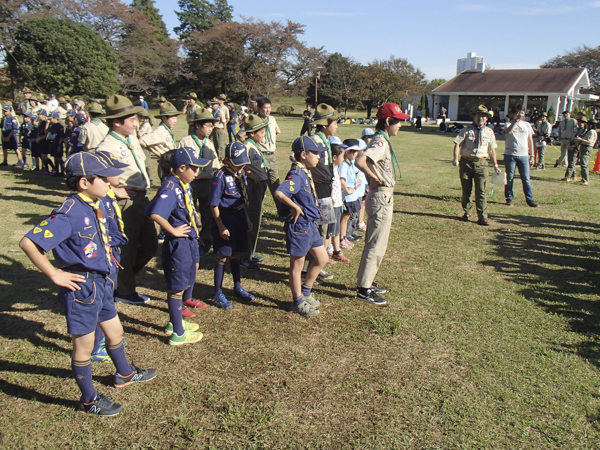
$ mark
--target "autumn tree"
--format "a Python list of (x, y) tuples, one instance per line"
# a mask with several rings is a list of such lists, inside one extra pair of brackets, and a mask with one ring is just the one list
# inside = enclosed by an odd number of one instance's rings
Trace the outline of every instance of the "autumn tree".
[(46, 92), (67, 93), (79, 92), (94, 96), (104, 96), (115, 92), (119, 87), (117, 79), (118, 65), (116, 52), (95, 32), (85, 24), (66, 19), (45, 18), (28, 20), (18, 25), (14, 37), (16, 44), (12, 50), (13, 58), (7, 60), (10, 71), (20, 83), (32, 82)]
[(541, 68), (587, 68), (590, 79), (591, 89), (594, 93), (600, 93), (600, 46), (596, 47), (589, 47), (584, 45), (571, 51), (564, 55), (559, 55), (542, 64)]

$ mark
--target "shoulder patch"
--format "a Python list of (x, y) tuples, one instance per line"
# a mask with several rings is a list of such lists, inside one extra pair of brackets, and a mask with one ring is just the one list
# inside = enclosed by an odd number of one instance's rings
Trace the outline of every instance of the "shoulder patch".
[(377, 144), (379, 147), (383, 147), (384, 143), (383, 145), (383, 140), (382, 142), (381, 140), (377, 142)]

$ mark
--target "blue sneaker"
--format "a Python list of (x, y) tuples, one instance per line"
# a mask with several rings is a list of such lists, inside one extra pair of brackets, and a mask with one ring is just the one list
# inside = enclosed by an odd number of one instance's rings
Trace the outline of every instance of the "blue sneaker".
[(264, 262), (265, 258), (264, 257), (253, 253), (250, 259), (254, 262), (258, 264)]
[(91, 355), (91, 359), (92, 361), (103, 362), (111, 362), (111, 358), (108, 354), (104, 345), (100, 345)]
[(242, 267), (243, 267), (249, 270), (260, 270), (260, 266), (258, 266), (258, 264), (251, 259), (242, 259), (241, 262)]
[(216, 306), (222, 309), (230, 309), (234, 306), (233, 305), (232, 303), (228, 301), (223, 293), (222, 293), (212, 299), (212, 303)]
[(235, 296), (241, 299), (245, 302), (249, 302), (253, 301), (255, 297), (251, 294), (247, 292), (244, 288), (240, 287), (238, 290), (234, 290)]

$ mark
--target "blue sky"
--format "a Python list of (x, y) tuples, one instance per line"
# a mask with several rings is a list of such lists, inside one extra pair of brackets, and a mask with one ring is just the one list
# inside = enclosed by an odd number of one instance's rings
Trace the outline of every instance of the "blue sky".
[[(457, 0), (453, 2), (433, 0), (427, 1), (385, 0), (344, 0), (326, 2), (311, 0), (289, 1), (261, 0), (257, 1), (229, 0), (234, 9), (234, 20), (240, 20), (240, 16), (251, 17), (267, 22), (289, 20), (306, 25), (303, 41), (312, 46), (324, 46), (329, 53), (338, 52), (365, 64), (376, 59), (387, 59), (391, 55), (404, 58), (424, 72), (427, 78), (452, 78), (456, 71), (456, 60), (471, 52), (484, 57), (484, 62), (498, 69), (536, 68), (546, 60), (582, 45), (600, 46), (600, 35), (592, 22), (600, 13), (600, 0), (588, 0), (567, 2), (556, 0), (503, 0), (494, 2)], [(155, 5), (160, 11), (170, 31), (179, 24), (175, 12), (178, 3), (173, 0), (155, 0)]]

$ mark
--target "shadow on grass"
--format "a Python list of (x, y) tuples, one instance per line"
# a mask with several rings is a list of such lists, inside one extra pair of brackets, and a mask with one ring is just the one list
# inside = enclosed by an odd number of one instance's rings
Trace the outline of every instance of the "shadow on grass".
[[(519, 292), (527, 299), (534, 302), (550, 313), (561, 316), (566, 319), (572, 331), (590, 338), (573, 345), (559, 344), (561, 350), (577, 354), (600, 368), (600, 345), (595, 342), (600, 332), (600, 300), (598, 296), (600, 269), (600, 240), (580, 237), (582, 232), (598, 233), (599, 224), (547, 218), (520, 216), (502, 216), (495, 219), (503, 225), (517, 226), (508, 230), (498, 230), (492, 242), (500, 259), (491, 261), (483, 261), (484, 265), (490, 266), (513, 282), (521, 286)], [(570, 232), (575, 234), (565, 238), (565, 232)]]
[[(75, 401), (47, 395), (38, 392), (34, 390), (10, 383), (10, 382), (0, 379), (0, 390), (7, 395), (17, 398), (47, 404), (54, 404), (68, 408), (75, 408)], [(8, 363), (5, 361), (0, 361), (3, 367), (15, 365), (12, 363)], [(27, 371), (23, 371), (23, 373), (31, 373)], [(72, 377), (71, 373), (68, 378)]]

